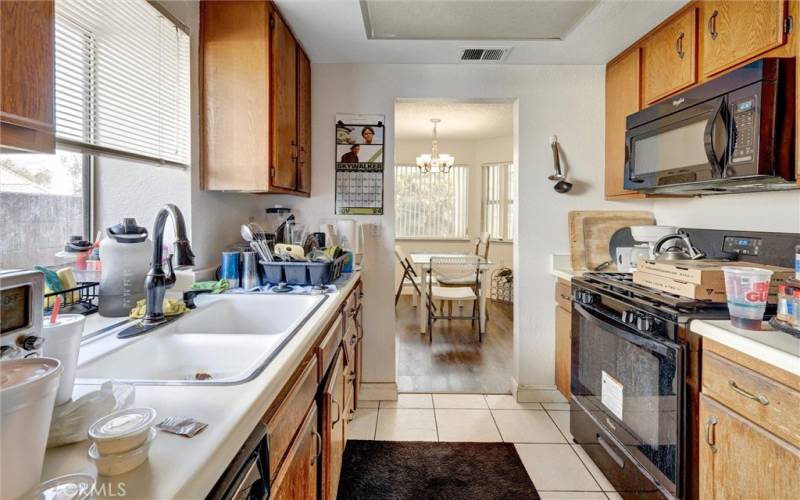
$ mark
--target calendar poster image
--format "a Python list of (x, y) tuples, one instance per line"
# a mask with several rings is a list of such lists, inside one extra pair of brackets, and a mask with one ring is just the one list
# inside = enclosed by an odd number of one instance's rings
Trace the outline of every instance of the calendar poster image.
[(340, 114), (336, 116), (335, 149), (336, 180), (335, 201), (335, 213), (339, 215), (383, 215), (384, 177), (384, 115), (352, 115)]

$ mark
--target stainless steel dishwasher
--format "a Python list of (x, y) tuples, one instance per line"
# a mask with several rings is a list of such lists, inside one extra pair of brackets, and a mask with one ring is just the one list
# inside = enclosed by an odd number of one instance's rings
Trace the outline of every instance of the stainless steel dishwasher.
[(216, 500), (264, 500), (268, 498), (270, 493), (269, 474), (268, 436), (266, 426), (260, 421), (206, 498)]

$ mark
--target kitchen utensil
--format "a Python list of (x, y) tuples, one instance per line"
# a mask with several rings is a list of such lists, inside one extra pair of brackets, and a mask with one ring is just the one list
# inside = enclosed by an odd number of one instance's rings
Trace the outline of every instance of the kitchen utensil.
[(97, 443), (92, 444), (88, 452), (90, 460), (94, 462), (99, 474), (105, 476), (115, 476), (132, 470), (138, 467), (146, 461), (148, 457), (150, 447), (152, 443), (158, 435), (158, 431), (154, 428), (150, 428), (147, 438), (140, 446), (124, 453), (106, 455), (98, 452)]
[(550, 145), (553, 155), (554, 173), (547, 177), (552, 181), (556, 181), (554, 188), (555, 191), (562, 194), (569, 192), (573, 187), (572, 183), (566, 181), (566, 175), (562, 170), (560, 162), (559, 145), (557, 137), (554, 135), (550, 137)]
[(148, 438), (156, 417), (156, 411), (152, 408), (146, 407), (142, 408), (129, 408), (106, 416), (96, 421), (88, 430), (89, 437), (93, 440), (99, 454), (106, 455), (123, 453), (140, 447)]
[(634, 247), (617, 247), (615, 250), (615, 260), (618, 272), (631, 272), (632, 268), (633, 268), (631, 260), (632, 252)]
[(71, 400), (73, 389), (81, 338), (84, 328), (86, 316), (78, 314), (61, 314), (54, 323), (48, 320), (44, 322), (42, 333), (44, 340), (42, 349), (45, 357), (54, 358), (59, 360), (63, 369), (60, 378), (55, 405), (61, 405)]
[(242, 288), (249, 290), (254, 288), (260, 286), (256, 264), (255, 252), (244, 252), (242, 255), (242, 269), (241, 278)]
[(682, 232), (677, 233), (664, 236), (652, 245), (652, 252), (657, 260), (696, 260), (704, 258), (705, 254), (701, 251), (695, 248), (688, 235)]
[(590, 270), (602, 263), (616, 258), (609, 251), (609, 242), (616, 231), (622, 228), (634, 225), (655, 224), (655, 219), (652, 213), (647, 211), (571, 211), (568, 216), (570, 243), (570, 257), (572, 269), (576, 271), (585, 271)]
[(62, 476), (51, 479), (40, 484), (21, 497), (24, 500), (84, 500), (92, 497), (95, 486), (95, 479), (92, 475), (83, 473), (75, 473)]
[(274, 235), (274, 241), (277, 243), (287, 243), (291, 242), (286, 239), (285, 228), (287, 221), (294, 220), (294, 215), (292, 215), (290, 208), (277, 205), (276, 206), (265, 209), (266, 215), (266, 228), (268, 232)]
[(609, 255), (614, 258), (617, 254), (616, 249), (620, 247), (632, 247), (636, 244), (631, 234), (630, 227), (623, 227), (614, 232), (609, 241)]
[(38, 485), (40, 481), (49, 428), (62, 369), (60, 362), (52, 358), (26, 358), (0, 361), (0, 445), (0, 462), (3, 468), (2, 473), (3, 479), (0, 483), (0, 498), (17, 498)]
[(278, 243), (275, 247), (276, 253), (279, 255), (284, 254), (288, 254), (292, 259), (303, 260), (305, 259), (305, 254), (303, 250), (302, 246), (290, 244)]
[(655, 259), (654, 245), (662, 237), (678, 232), (678, 228), (674, 226), (637, 225), (630, 228), (632, 236), (635, 241), (648, 244), (650, 249), (648, 259)]
[(731, 266), (721, 267), (724, 273), (726, 296), (732, 324), (737, 327), (750, 330), (760, 330), (769, 296), (770, 282), (773, 271), (763, 268)]

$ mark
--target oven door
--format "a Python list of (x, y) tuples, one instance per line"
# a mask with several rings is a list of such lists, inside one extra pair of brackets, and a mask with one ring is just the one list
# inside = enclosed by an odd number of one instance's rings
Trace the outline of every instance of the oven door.
[(572, 372), (571, 387), (574, 398), (593, 418), (663, 490), (674, 496), (678, 496), (682, 463), (683, 406), (685, 387), (684, 360), (686, 347), (662, 339), (649, 336), (623, 323), (616, 311), (573, 303), (572, 330)]
[(703, 102), (628, 130), (626, 134), (626, 157), (624, 185), (626, 189), (647, 191), (672, 186), (706, 181), (722, 178), (728, 159), (731, 139), (729, 114), (726, 97), (721, 97)]

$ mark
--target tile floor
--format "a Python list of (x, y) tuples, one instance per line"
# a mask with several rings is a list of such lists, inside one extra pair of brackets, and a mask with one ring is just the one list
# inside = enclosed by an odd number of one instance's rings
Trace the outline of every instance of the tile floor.
[(552, 390), (553, 394), (542, 394), (541, 402), (519, 403), (510, 395), (442, 394), (400, 394), (397, 401), (362, 401), (350, 426), (350, 438), (371, 440), (506, 442), (514, 443), (524, 465), (543, 500), (568, 500), (614, 499), (619, 498), (606, 478), (579, 446), (573, 444), (569, 428), (569, 407), (560, 394)]

